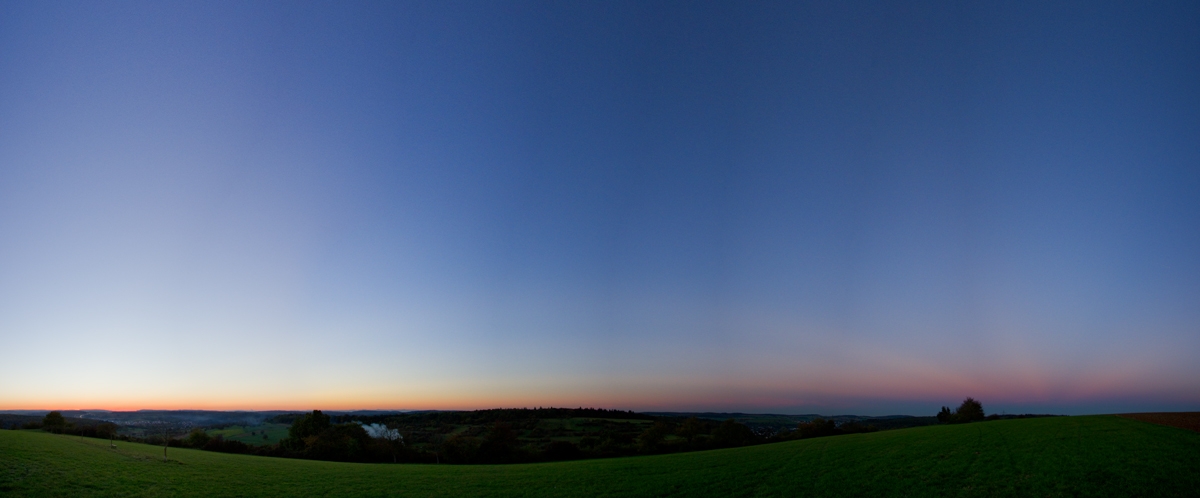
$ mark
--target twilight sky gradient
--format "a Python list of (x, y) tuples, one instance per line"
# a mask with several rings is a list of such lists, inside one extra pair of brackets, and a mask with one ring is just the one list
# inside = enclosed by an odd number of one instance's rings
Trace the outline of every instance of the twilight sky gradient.
[(990, 411), (1078, 413), (1200, 408), (1200, 2), (946, 4), (549, 2), (0, 2), (0, 408), (402, 409), (556, 405), (655, 410), (928, 414), (973, 395)]

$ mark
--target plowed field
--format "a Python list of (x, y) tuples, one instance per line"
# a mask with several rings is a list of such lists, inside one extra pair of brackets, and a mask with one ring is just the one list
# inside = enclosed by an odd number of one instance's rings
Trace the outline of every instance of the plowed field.
[(1119, 416), (1151, 423), (1176, 427), (1190, 430), (1200, 432), (1200, 412), (1166, 412), (1164, 413), (1146, 413), (1124, 414)]

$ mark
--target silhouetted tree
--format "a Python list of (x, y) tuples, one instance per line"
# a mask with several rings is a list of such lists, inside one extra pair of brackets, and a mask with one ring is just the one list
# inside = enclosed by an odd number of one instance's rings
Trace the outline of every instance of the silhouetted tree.
[(681, 424), (676, 433), (687, 441), (689, 445), (693, 443), (694, 440), (697, 436), (706, 432), (706, 425), (697, 418), (693, 416), (687, 419)]
[(61, 433), (66, 427), (66, 422), (60, 411), (51, 411), (43, 419), (42, 425), (45, 430), (55, 433)]
[(164, 456), (163, 461), (165, 462), (168, 460), (167, 451), (170, 441), (170, 435), (169, 428), (164, 427), (163, 432), (164, 452)]
[(941, 410), (937, 415), (938, 423), (961, 423), (985, 420), (985, 414), (982, 406), (980, 402), (968, 396), (962, 403), (952, 414), (948, 407), (943, 406)]
[(333, 425), (320, 432), (317, 436), (305, 438), (307, 445), (304, 455), (310, 458), (351, 461), (359, 461), (365, 459), (371, 439), (361, 425), (353, 423)]
[(968, 422), (982, 420), (985, 418), (984, 410), (980, 402), (968, 396), (962, 403), (955, 413), (956, 418), (961, 422)]
[(319, 410), (315, 410), (306, 414), (295, 420), (289, 430), (289, 437), (295, 439), (301, 440), (317, 435), (331, 426), (330, 416), (324, 414)]
[(115, 437), (118, 431), (118, 427), (116, 424), (109, 422), (100, 423), (96, 428), (96, 432), (99, 437), (110, 437), (110, 448), (115, 448)]

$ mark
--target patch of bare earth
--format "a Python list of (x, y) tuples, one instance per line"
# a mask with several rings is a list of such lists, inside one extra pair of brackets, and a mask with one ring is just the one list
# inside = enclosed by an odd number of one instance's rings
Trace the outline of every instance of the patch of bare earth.
[(1200, 412), (1166, 412), (1164, 413), (1145, 413), (1123, 414), (1119, 416), (1151, 423), (1176, 427), (1190, 430), (1200, 432)]

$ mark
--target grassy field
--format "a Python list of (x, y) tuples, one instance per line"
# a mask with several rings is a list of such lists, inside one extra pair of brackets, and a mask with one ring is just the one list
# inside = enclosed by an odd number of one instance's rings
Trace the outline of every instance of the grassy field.
[(694, 453), (540, 464), (485, 466), (355, 464), (254, 457), (171, 448), (168, 462), (162, 462), (162, 448), (128, 443), (109, 450), (107, 441), (26, 431), (0, 431), (0, 494), (15, 496), (698, 496), (1194, 496), (1200, 491), (1200, 433), (1111, 416), (1085, 416), (1000, 421), (950, 426), (935, 426)]
[(210, 429), (206, 431), (210, 436), (220, 435), (226, 440), (237, 441), (254, 446), (266, 445), (278, 443), (282, 439), (288, 436), (289, 425), (267, 423), (254, 426), (233, 426), (222, 429)]

